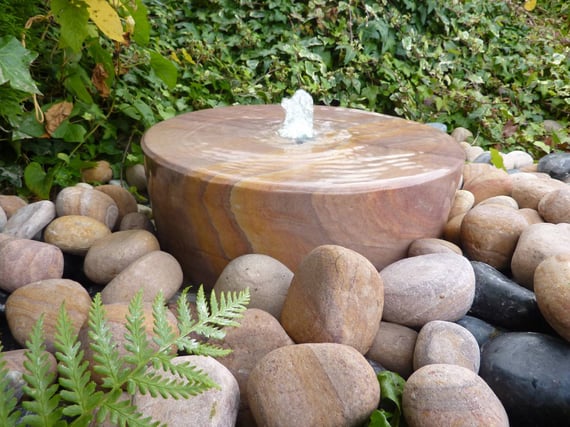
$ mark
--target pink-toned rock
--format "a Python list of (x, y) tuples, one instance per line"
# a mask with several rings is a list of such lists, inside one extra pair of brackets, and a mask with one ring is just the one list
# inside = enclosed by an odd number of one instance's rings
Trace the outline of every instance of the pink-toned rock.
[(477, 206), (480, 206), (488, 204), (497, 204), (512, 208), (513, 209), (519, 209), (518, 204), (515, 199), (510, 196), (500, 195), (502, 196), (494, 196), (484, 200), (477, 204)]
[(109, 196), (99, 191), (79, 185), (71, 187), (66, 187), (59, 192), (56, 198), (56, 210), (58, 216), (71, 215), (83, 215), (91, 217), (105, 224), (108, 228), (112, 230), (116, 224), (119, 212), (115, 201)]
[(417, 239), (411, 243), (408, 249), (408, 257), (428, 254), (433, 253), (455, 253), (462, 256), (462, 251), (460, 247), (453, 243), (449, 241), (441, 239), (433, 238), (425, 238), (423, 239)]
[(527, 220), (521, 215), (517, 209), (499, 204), (482, 204), (473, 208), (464, 217), (461, 228), (461, 243), (467, 257), (473, 260), (484, 262), (499, 270), (506, 270), (510, 265), (511, 259), (520, 235), (528, 225)]
[(535, 209), (527, 208), (521, 208), (523, 209), (519, 209), (519, 213), (526, 219), (529, 225), (539, 223), (543, 223), (544, 221), (542, 217), (540, 215)]
[(0, 207), (3, 209), (9, 219), (17, 210), (29, 204), (25, 200), (18, 196), (12, 195), (0, 195)]
[(84, 271), (88, 278), (94, 282), (100, 284), (107, 284), (130, 264), (139, 258), (151, 252), (160, 250), (160, 246), (156, 237), (150, 232), (143, 230), (127, 230), (125, 231), (118, 231), (98, 240), (91, 246), (86, 255), (84, 262)]
[(473, 137), (473, 133), (469, 130), (463, 127), (457, 127), (452, 131), (451, 135), (457, 142), (461, 142), (466, 141), (471, 138)]
[(30, 283), (46, 279), (54, 279), (61, 278), (63, 274), (64, 262), (63, 253), (58, 247), (42, 242), (32, 240), (11, 238), (0, 239), (0, 288), (7, 292), (12, 292), (21, 287)]
[(445, 224), (443, 234), (444, 239), (458, 246), (461, 246), (461, 226), (466, 213), (460, 214), (454, 217)]
[(126, 230), (139, 229), (148, 231), (154, 234), (157, 232), (151, 220), (144, 214), (140, 212), (133, 212), (125, 215), (122, 219), (119, 226), (119, 230), (123, 231)]
[(557, 333), (566, 340), (570, 342), (570, 249), (566, 253), (555, 255), (544, 259), (537, 267), (534, 274), (534, 290), (539, 308), (544, 317)]
[(66, 215), (55, 219), (44, 229), (44, 241), (60, 248), (63, 252), (76, 255), (85, 255), (90, 247), (98, 240), (110, 234), (111, 230), (103, 223), (89, 216), (77, 215)]
[(511, 265), (511, 270), (515, 281), (519, 284), (533, 290), (534, 273), (537, 266), (545, 259), (553, 255), (568, 253), (570, 246), (570, 224), (566, 223), (555, 224), (547, 223), (538, 223), (530, 225), (522, 232), (513, 255)]
[(117, 206), (118, 210), (118, 217), (115, 225), (119, 225), (124, 217), (126, 215), (130, 213), (136, 213), (138, 209), (137, 201), (131, 193), (124, 188), (117, 185), (106, 184), (95, 187), (94, 189), (103, 193), (111, 197)]
[[(4, 351), (0, 354), (1, 360), (5, 362), (5, 367), (7, 371), (7, 376), (3, 379), (8, 381), (8, 389), (4, 390), (3, 391), (7, 397), (10, 392), (19, 402), (24, 394), (24, 388), (27, 384), (23, 377), (24, 375), (30, 373), (24, 366), (24, 362), (27, 361), (26, 353), (30, 350), (27, 349), (19, 349), (15, 350)], [(46, 360), (48, 367), (47, 373), (52, 376), (54, 382), (57, 377), (57, 361), (54, 355), (47, 351), (43, 351), (42, 356)]]
[(480, 351), (478, 343), (472, 333), (463, 327), (453, 322), (439, 321), (431, 321), (424, 325), (419, 332), (417, 338), (413, 356), (413, 365), (415, 370), (430, 364), (449, 364), (461, 366), (469, 369), (475, 373), (478, 373), (480, 364)]
[(145, 168), (143, 164), (136, 164), (131, 166), (127, 167), (125, 174), (128, 185), (136, 188), (138, 192), (145, 192), (147, 188), (147, 182)]
[(456, 190), (456, 191), (450, 211), (448, 218), (450, 220), (458, 215), (467, 213), (473, 206), (475, 201), (475, 197), (471, 192), (464, 190)]
[(100, 183), (104, 184), (110, 181), (113, 176), (113, 172), (109, 162), (102, 160), (97, 162), (95, 166), (82, 170), (81, 173), (83, 181), (91, 184)]
[(548, 174), (540, 173), (518, 173), (512, 175), (512, 182), (513, 186), (512, 191), (512, 196), (517, 202), (520, 208), (530, 208), (538, 210), (538, 205), (541, 199), (547, 194), (552, 191), (559, 189), (567, 188), (569, 186), (561, 181), (551, 178)]
[(239, 327), (225, 328), (226, 335), (220, 346), (233, 350), (229, 355), (217, 359), (237, 378), (241, 394), (240, 409), (240, 417), (248, 417), (249, 407), (247, 397), (247, 383), (250, 373), (255, 366), (265, 355), (278, 348), (288, 345), (293, 345), (294, 343), (274, 316), (262, 310), (255, 308), (248, 308), (243, 314)]
[(72, 324), (73, 330), (77, 333), (87, 318), (91, 303), (91, 299), (88, 293), (82, 285), (69, 279), (47, 279), (25, 285), (15, 290), (8, 298), (6, 302), (6, 319), (11, 332), (18, 343), (23, 347), (29, 338), (33, 328), (40, 316), (44, 314), (43, 330), (45, 339), (46, 349), (53, 353), (55, 349), (54, 344), (55, 340), (57, 319), (61, 305), (64, 304)]
[(319, 427), (324, 426), (359, 426), (366, 421), (379, 402), (380, 394), (379, 384), (373, 369), (362, 355), (351, 346), (332, 343), (310, 343), (282, 347), (271, 352), (261, 359), (250, 374), (247, 393), (251, 410), (258, 426), (286, 427), (293, 426)]
[(366, 357), (377, 362), (386, 369), (397, 373), (407, 379), (413, 373), (413, 358), (414, 350), (418, 333), (414, 330), (405, 326), (393, 323), (382, 321), (379, 328), (370, 350), (366, 353)]
[(476, 204), (490, 197), (501, 195), (511, 195), (512, 187), (511, 176), (503, 170), (496, 168), (492, 165), (480, 163), (469, 163), (464, 166), (463, 173), (464, 182), (463, 189), (471, 192), (474, 196)]
[(167, 302), (172, 297), (181, 286), (183, 279), (183, 274), (179, 263), (173, 256), (165, 252), (156, 250), (148, 253), (142, 256), (131, 263), (107, 284), (101, 292), (101, 297), (104, 304), (123, 302), (128, 303), (141, 289), (143, 292), (143, 301), (152, 303), (160, 291)]
[(258, 308), (267, 312), (279, 319), (286, 296), (293, 277), (293, 272), (279, 261), (266, 255), (258, 254), (246, 254), (234, 259), (225, 267), (213, 288), (216, 292), (239, 292), (249, 288), (250, 298), (249, 308)]
[(405, 384), (402, 403), (404, 416), (409, 427), (477, 426), (482, 427), (509, 427), (508, 416), (501, 402), (488, 385), (474, 372), (461, 366), (444, 364), (431, 364), (423, 367), (413, 373)]
[[(133, 403), (141, 412), (145, 416), (149, 416), (154, 420), (169, 426), (190, 426), (227, 427), (235, 425), (240, 398), (239, 388), (236, 380), (228, 370), (214, 358), (210, 357), (193, 355), (179, 356), (173, 359), (173, 364), (187, 363), (205, 373), (219, 387), (210, 389), (195, 396), (185, 399), (163, 398), (159, 396), (153, 397), (149, 394), (144, 395), (137, 393), (133, 398)], [(163, 377), (174, 380), (179, 378), (169, 373), (163, 373)]]
[(371, 345), (378, 329), (384, 305), (383, 286), (382, 280), (374, 266), (363, 256), (349, 249), (334, 245), (324, 245), (316, 248), (305, 257), (296, 271), (285, 300), (281, 314), (281, 323), (291, 338), (297, 343), (316, 342), (332, 342), (351, 345), (363, 354), (367, 352)]
[(412, 327), (420, 327), (432, 320), (443, 320), (454, 321), (464, 316), (471, 306), (475, 291), (475, 274), (469, 261), (464, 257), (456, 254), (438, 253), (417, 256), (400, 260), (384, 268), (380, 273), (384, 283), (385, 302), (382, 320)]
[(566, 184), (566, 188), (561, 188), (548, 193), (541, 198), (537, 208), (540, 215), (546, 222), (555, 223), (570, 223), (570, 185)]

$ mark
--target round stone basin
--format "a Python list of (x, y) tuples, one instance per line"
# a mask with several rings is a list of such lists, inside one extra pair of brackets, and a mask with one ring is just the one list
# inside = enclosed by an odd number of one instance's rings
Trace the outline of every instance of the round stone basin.
[(302, 143), (277, 136), (285, 114), (280, 105), (224, 107), (187, 113), (154, 125), (143, 135), (142, 146), (145, 155), (149, 192), (161, 247), (178, 259), (189, 282), (211, 288), (228, 262), (242, 254), (259, 253), (275, 257), (294, 271), (303, 257), (316, 246), (334, 244), (353, 249), (366, 257), (379, 269), (406, 256), (407, 247), (414, 239), (440, 236), (461, 176), (464, 159), (463, 149), (451, 137), (432, 127), (389, 116), (346, 108), (314, 106), (315, 137)]

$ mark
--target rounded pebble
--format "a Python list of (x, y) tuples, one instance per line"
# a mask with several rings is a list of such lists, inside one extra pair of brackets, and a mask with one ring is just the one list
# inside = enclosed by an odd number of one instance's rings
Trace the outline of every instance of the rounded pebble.
[(570, 223), (570, 185), (567, 185), (567, 187), (549, 192), (540, 199), (538, 206), (538, 212), (545, 221), (551, 223)]
[(98, 183), (103, 184), (107, 183), (111, 180), (113, 176), (113, 171), (108, 161), (102, 160), (96, 162), (96, 165), (90, 168), (83, 169), (81, 172), (82, 179), (86, 182), (92, 184)]
[(478, 373), (480, 362), (480, 353), (479, 346), (474, 336), (466, 329), (456, 323), (444, 321), (431, 321), (424, 325), (419, 332), (417, 338), (413, 356), (413, 365), (415, 370), (430, 364), (449, 364), (461, 366), (469, 369), (475, 373)]
[(400, 260), (384, 268), (380, 273), (384, 283), (385, 305), (383, 315), (383, 320), (411, 327), (420, 327), (432, 320), (441, 320), (454, 321), (465, 315), (471, 306), (474, 297), (475, 287), (475, 277), (472, 266), (465, 257), (455, 254), (440, 253), (423, 255)]
[(119, 211), (115, 201), (109, 196), (102, 192), (76, 185), (72, 187), (66, 187), (59, 192), (56, 198), (56, 210), (58, 216), (73, 215), (83, 215), (91, 217), (105, 224), (109, 229), (113, 229), (117, 221)]
[(373, 369), (363, 356), (351, 346), (333, 343), (310, 343), (282, 347), (271, 352), (261, 359), (251, 372), (247, 391), (250, 407), (257, 425), (278, 427), (301, 426), (358, 426), (365, 422), (378, 405), (380, 396), (379, 384)]
[(239, 292), (249, 288), (250, 298), (249, 308), (258, 308), (267, 312), (279, 319), (286, 296), (293, 277), (293, 272), (279, 261), (269, 256), (260, 254), (246, 254), (234, 259), (225, 267), (213, 288), (216, 292)]
[(52, 221), (56, 215), (56, 210), (53, 202), (46, 200), (32, 203), (22, 207), (9, 218), (2, 233), (25, 239), (32, 239), (39, 236), (44, 227)]
[(153, 234), (144, 230), (127, 230), (125, 231), (118, 231), (96, 241), (90, 248), (85, 256), (84, 265), (84, 271), (87, 277), (94, 282), (100, 284), (107, 284), (130, 264), (139, 258), (151, 252), (160, 250), (159, 242)]
[(462, 256), (462, 251), (460, 247), (451, 242), (442, 239), (432, 238), (424, 238), (422, 239), (417, 239), (412, 242), (408, 248), (408, 257), (434, 253), (454, 253)]
[(115, 225), (119, 225), (124, 216), (130, 213), (136, 213), (138, 210), (138, 206), (135, 198), (129, 191), (124, 188), (117, 185), (106, 184), (95, 187), (95, 190), (104, 193), (113, 199), (118, 209), (118, 216)]
[(90, 247), (98, 240), (110, 234), (111, 230), (103, 223), (91, 217), (80, 215), (66, 215), (54, 219), (46, 228), (44, 232), (44, 241), (58, 247), (65, 253), (84, 256)]
[(316, 248), (305, 256), (294, 275), (282, 309), (280, 320), (284, 328), (296, 343), (315, 342), (332, 342), (351, 345), (363, 354), (367, 352), (373, 341), (379, 326), (384, 304), (384, 290), (382, 280), (375, 267), (366, 258), (352, 250), (337, 245), (324, 245)]
[(488, 385), (476, 374), (471, 370), (461, 366), (445, 364), (431, 364), (423, 367), (414, 372), (405, 384), (402, 402), (405, 419), (409, 427), (450, 427), (454, 426), (501, 427), (509, 427), (509, 420), (503, 404)]

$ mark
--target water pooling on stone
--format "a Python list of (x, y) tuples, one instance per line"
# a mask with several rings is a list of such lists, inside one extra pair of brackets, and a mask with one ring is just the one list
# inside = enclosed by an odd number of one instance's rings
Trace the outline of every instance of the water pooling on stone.
[(378, 269), (403, 257), (410, 242), (418, 238), (439, 236), (444, 225), (459, 181), (464, 160), (463, 150), (451, 137), (431, 127), (385, 115), (340, 107), (314, 106), (312, 137), (299, 144), (297, 139), (283, 137), (278, 131), (284, 127), (283, 109), (279, 104), (224, 107), (187, 113), (154, 125), (144, 136), (142, 146), (146, 157), (149, 191), (161, 246), (179, 260), (189, 281), (211, 286), (230, 260), (247, 253), (261, 253), (277, 259), (294, 271), (302, 257), (318, 245), (335, 244), (352, 249), (368, 258)]

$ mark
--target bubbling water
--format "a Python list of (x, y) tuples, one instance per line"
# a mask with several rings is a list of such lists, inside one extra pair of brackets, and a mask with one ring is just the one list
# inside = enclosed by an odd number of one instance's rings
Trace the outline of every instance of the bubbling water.
[(280, 137), (292, 139), (300, 143), (314, 136), (313, 121), (313, 100), (310, 94), (299, 88), (291, 98), (284, 98), (280, 105), (284, 108), (286, 115), (282, 127), (277, 131)]

